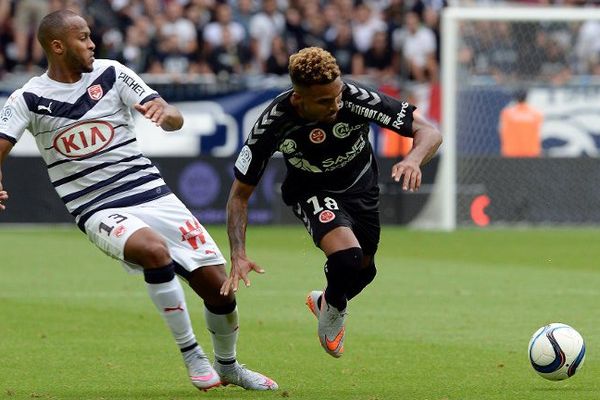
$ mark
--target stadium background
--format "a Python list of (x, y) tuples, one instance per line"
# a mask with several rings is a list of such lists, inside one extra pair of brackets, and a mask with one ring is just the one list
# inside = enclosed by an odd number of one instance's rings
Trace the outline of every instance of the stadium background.
[[(600, 290), (596, 244), (600, 241), (599, 229), (524, 229), (499, 226), (492, 229), (458, 229), (453, 232), (420, 231), (390, 224), (408, 224), (429, 196), (440, 160), (436, 159), (424, 170), (427, 183), (418, 194), (403, 194), (382, 175), (384, 227), (377, 257), (378, 279), (352, 303), (344, 358), (336, 360), (324, 354), (315, 336), (315, 319), (302, 304), (307, 290), (321, 287), (323, 257), (300, 224), (252, 226), (247, 233), (250, 256), (268, 271), (264, 276), (252, 275), (252, 287), (237, 292), (241, 314), (239, 360), (279, 381), (280, 392), (253, 393), (230, 387), (200, 394), (209, 399), (384, 400), (415, 400), (598, 399), (600, 364), (597, 357)], [(25, 134), (3, 167), (3, 182), (12, 195), (6, 211), (0, 214), (0, 359), (0, 399), (170, 400), (199, 399), (197, 391), (189, 385), (185, 369), (138, 276), (128, 276), (81, 235), (52, 190), (31, 136)], [(490, 206), (492, 221), (535, 222), (533, 211), (544, 211), (542, 220), (555, 221), (575, 209), (592, 224), (597, 208), (598, 142), (598, 22), (586, 25), (537, 24), (541, 43), (559, 43), (569, 57), (545, 57), (546, 46), (536, 46), (538, 65), (527, 65), (528, 71), (514, 69), (524, 65), (515, 50), (527, 47), (532, 28), (518, 24), (512, 46), (499, 46), (498, 25), (465, 24), (461, 88), (457, 101), (462, 116), (458, 156), (474, 161), (470, 177), (484, 177), (506, 205), (502, 210)], [(150, 70), (135, 68), (148, 82), (182, 109), (188, 121), (181, 132), (170, 136), (139, 119), (139, 140), (174, 190), (203, 220), (218, 221), (223, 218), (224, 200), (230, 184), (232, 159), (251, 124), (270, 97), (288, 84), (286, 76), (263, 72), (254, 57), (243, 74), (203, 70), (187, 57), (158, 59)], [(65, 4), (91, 16), (99, 56), (136, 59), (136, 54), (156, 53), (159, 23), (166, 18), (166, 1), (96, 1)], [(496, 115), (523, 83), (529, 85), (532, 101), (547, 111), (558, 128), (546, 127), (543, 158), (505, 160), (499, 156)], [(530, 335), (543, 324), (558, 321), (570, 324), (583, 334), (589, 351), (582, 371), (566, 382), (543, 381), (530, 366), (526, 351)], [(61, 6), (60, 1), (0, 0), (0, 96), (5, 96), (42, 69), (29, 48), (19, 61), (15, 29), (26, 27), (30, 36), (35, 24), (20, 21), (18, 4)], [(356, 78), (412, 100), (433, 122), (439, 122), (439, 72), (419, 77), (409, 75), (404, 62), (390, 69), (363, 70)], [(321, 36), (309, 33), (314, 15), (339, 26), (358, 27), (358, 5), (349, 1), (321, 2), (276, 3), (285, 16), (302, 23), (295, 32), (312, 44)], [(276, 187), (282, 172), (280, 160), (274, 160), (252, 203), (252, 221), (263, 223), (286, 222), (289, 215), (280, 202)], [(393, 36), (394, 28), (403, 26), (403, 14), (416, 7), (431, 21), (442, 12), (442, 1), (385, 0), (364, 2), (369, 9), (384, 10), (374, 24)], [(372, 137), (382, 164), (390, 163), (406, 150), (406, 144), (390, 141), (390, 136), (374, 129)], [(200, 343), (211, 343), (202, 320), (202, 304), (186, 286), (188, 303)], [(192, 17), (201, 15), (198, 31), (207, 26), (216, 3), (192, 0), (182, 2)], [(533, 5), (596, 6), (587, 1), (539, 1), (509, 2), (514, 6)], [(222, 225), (208, 227), (212, 235), (226, 253), (227, 233)], [(69, 222), (68, 226), (14, 226), (11, 222)], [(146, 38), (133, 25), (149, 28), (156, 42), (126, 43)], [(449, 2), (492, 8), (500, 1)], [(460, 194), (466, 205), (481, 185), (477, 184)], [(249, 4), (257, 14), (262, 2), (238, 0), (235, 4)], [(391, 52), (397, 62), (406, 51), (402, 45)], [(576, 119), (571, 110), (576, 109), (586, 118)], [(351, 16), (340, 10), (351, 3)], [(463, 224), (474, 226), (466, 212)], [(357, 29), (362, 40), (366, 30)], [(531, 203), (542, 197), (536, 208)]]
[[(169, 185), (205, 223), (224, 223), (224, 205), (231, 178), (231, 165), (255, 119), (274, 96), (289, 85), (286, 68), (288, 56), (302, 47), (314, 45), (329, 49), (338, 59), (344, 73), (396, 97), (407, 98), (418, 106), (419, 112), (438, 125), (441, 121), (440, 53), (443, 39), (440, 34), (440, 18), (445, 6), (495, 7), (499, 5), (596, 7), (595, 1), (572, 0), (544, 1), (342, 0), (328, 1), (264, 0), (101, 0), (97, 1), (51, 0), (1, 1), (0, 7), (0, 102), (32, 76), (44, 72), (45, 63), (34, 35), (41, 14), (65, 6), (86, 16), (96, 45), (96, 57), (117, 59), (138, 73), (164, 97), (181, 108), (187, 121), (181, 133), (167, 135), (137, 117), (138, 137), (144, 151), (161, 169)], [(549, 190), (545, 182), (556, 181), (559, 172), (576, 166), (593, 177), (600, 143), (594, 119), (583, 124), (570, 122), (572, 112), (566, 112), (577, 97), (581, 111), (593, 115), (600, 107), (597, 78), (600, 74), (600, 22), (585, 24), (546, 24), (524, 27), (465, 25), (460, 52), (460, 78), (465, 77), (459, 97), (457, 154), (475, 160), (476, 170), (465, 192), (458, 192), (458, 224), (475, 225), (468, 208), (476, 197), (491, 194), (499, 198), (488, 211), (495, 223), (600, 223), (600, 213), (590, 212), (586, 204), (600, 196), (598, 189), (581, 178), (577, 187), (583, 195), (573, 200), (569, 191)], [(4, 184), (11, 192), (10, 211), (0, 216), (0, 222), (68, 222), (72, 220), (49, 185), (32, 136), (25, 134), (4, 165)], [(506, 160), (499, 157), (498, 119), (501, 109), (513, 100), (513, 92), (525, 86), (530, 90), (530, 99), (547, 113), (543, 136), (544, 158), (537, 160)], [(436, 178), (438, 159), (425, 168), (425, 184), (419, 193), (402, 193), (385, 174), (392, 162), (406, 153), (411, 143), (373, 125), (371, 139), (382, 164), (382, 214), (384, 223), (407, 224), (422, 211)], [(294, 220), (279, 199), (278, 192), (284, 168), (280, 160), (274, 160), (251, 205), (250, 220), (255, 223), (287, 223)], [(551, 213), (546, 203), (527, 198), (559, 198)], [(504, 185), (517, 175), (523, 177), (508, 190)], [(535, 49), (537, 62), (523, 62)], [(493, 182), (480, 191), (482, 179)], [(526, 37), (537, 37), (533, 49)]]

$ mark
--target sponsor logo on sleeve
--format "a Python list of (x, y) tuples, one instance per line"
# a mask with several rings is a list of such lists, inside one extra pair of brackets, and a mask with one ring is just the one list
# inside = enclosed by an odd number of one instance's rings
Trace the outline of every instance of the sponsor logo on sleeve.
[(124, 84), (131, 88), (139, 97), (142, 97), (145, 92), (146, 91), (144, 87), (133, 78), (123, 72), (120, 72), (118, 78), (120, 80), (124, 82)]
[(73, 158), (77, 158), (97, 153), (108, 145), (114, 139), (114, 129), (110, 123), (103, 121), (85, 121), (72, 126), (62, 131), (55, 136), (53, 144), (54, 149), (66, 157)]
[(408, 102), (403, 102), (402, 105), (401, 111), (397, 113), (397, 115), (396, 119), (392, 124), (393, 128), (400, 129), (404, 124), (404, 119), (406, 115), (406, 109), (408, 108), (409, 104)]
[(235, 166), (242, 174), (246, 175), (249, 167), (252, 160), (252, 152), (246, 144), (241, 150), (235, 162)]

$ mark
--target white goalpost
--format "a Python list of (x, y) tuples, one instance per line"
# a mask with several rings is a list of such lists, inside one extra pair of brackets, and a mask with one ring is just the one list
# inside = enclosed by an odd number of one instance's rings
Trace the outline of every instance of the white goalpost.
[[(600, 225), (600, 203), (600, 190), (595, 183), (600, 177), (600, 162), (598, 157), (600, 146), (600, 44), (593, 48), (593, 32), (600, 32), (600, 8), (545, 8), (488, 6), (484, 8), (447, 7), (442, 16), (442, 58), (441, 65), (443, 142), (439, 167), (431, 195), (420, 213), (411, 223), (412, 227), (452, 231), (460, 226), (515, 225)], [(544, 118), (541, 133), (543, 152), (539, 158), (510, 158), (501, 156), (498, 135), (498, 120), (500, 111), (513, 100), (516, 89), (527, 91), (527, 101), (541, 111)]]

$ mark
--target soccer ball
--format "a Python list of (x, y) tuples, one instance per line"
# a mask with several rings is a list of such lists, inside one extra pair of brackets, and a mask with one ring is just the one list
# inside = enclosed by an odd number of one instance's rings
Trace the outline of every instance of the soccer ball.
[(581, 335), (574, 329), (566, 324), (558, 323), (552, 323), (538, 329), (531, 338), (528, 349), (529, 357), (532, 366), (539, 375), (549, 380), (563, 380), (573, 376), (582, 365), (585, 357), (585, 344)]

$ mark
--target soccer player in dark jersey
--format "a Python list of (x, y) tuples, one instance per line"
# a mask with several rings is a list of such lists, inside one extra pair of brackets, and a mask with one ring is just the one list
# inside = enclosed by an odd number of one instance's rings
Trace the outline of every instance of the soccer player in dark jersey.
[(248, 201), (260, 179), (270, 158), (275, 151), (282, 151), (288, 172), (282, 186), (283, 200), (303, 223), (316, 244), (326, 256), (325, 273), (327, 284), (324, 291), (312, 291), (307, 298), (307, 305), (318, 320), (318, 335), (322, 346), (328, 354), (339, 358), (343, 352), (347, 302), (358, 294), (374, 279), (376, 272), (374, 258), (380, 238), (378, 168), (368, 136), (370, 122), (414, 139), (412, 150), (392, 167), (391, 176), (405, 190), (414, 191), (419, 189), (422, 177), (421, 166), (433, 157), (442, 141), (441, 133), (423, 118), (414, 113), (415, 107), (353, 82), (341, 79), (339, 68), (333, 56), (323, 49), (313, 47), (304, 49), (290, 57), (289, 71), (293, 87), (279, 95), (259, 117), (239, 154), (234, 167), (235, 179), (231, 189), (227, 206), (227, 225), (231, 254), (231, 273), (220, 291), (224, 295), (237, 290), (240, 278), (248, 287), (250, 271), (262, 273), (263, 269), (247, 257), (245, 246)]
[[(167, 186), (156, 167), (142, 154), (137, 142), (131, 108), (166, 131), (180, 130), (185, 120), (179, 110), (165, 101), (134, 72), (116, 61), (95, 59), (90, 29), (82, 17), (68, 10), (60, 10), (43, 17), (38, 30), (38, 38), (48, 59), (48, 71), (39, 77), (35, 77), (13, 93), (0, 111), (0, 164), (27, 129), (32, 133), (47, 167), (51, 182), (80, 228), (99, 249), (121, 262), (126, 269), (142, 272), (149, 296), (166, 323), (181, 353), (192, 384), (203, 391), (224, 384), (234, 384), (251, 390), (274, 390), (279, 387), (273, 380), (236, 362), (236, 346), (238, 335), (238, 315), (235, 296), (220, 296), (220, 289), (227, 278), (225, 260), (213, 239), (200, 223)], [(212, 365), (196, 339), (186, 304), (184, 292), (176, 273), (183, 277), (204, 302), (204, 316), (213, 344), (215, 360)], [(8, 193), (3, 187), (0, 170), (0, 211), (4, 211)]]

